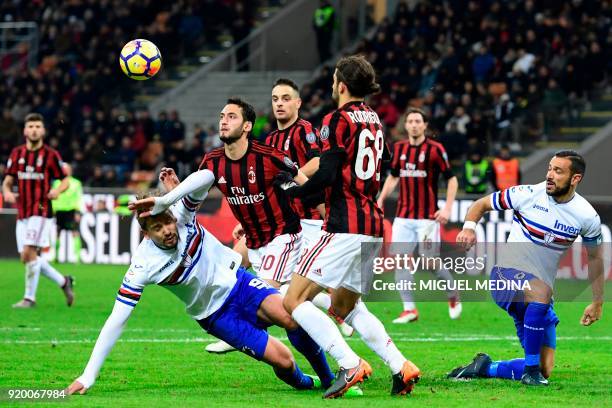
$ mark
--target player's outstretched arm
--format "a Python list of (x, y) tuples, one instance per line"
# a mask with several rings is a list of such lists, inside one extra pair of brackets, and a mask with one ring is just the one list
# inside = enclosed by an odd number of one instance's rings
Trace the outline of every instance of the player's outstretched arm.
[(119, 338), (134, 308), (123, 303), (117, 300), (111, 314), (104, 325), (97, 340), (89, 360), (85, 369), (81, 376), (76, 379), (66, 390), (69, 395), (77, 392), (81, 394), (85, 394), (89, 388), (93, 385), (106, 358)]
[(383, 187), (379, 196), (377, 200), (377, 204), (379, 208), (383, 209), (385, 199), (394, 191), (398, 184), (400, 179), (396, 177), (391, 174), (389, 174), (384, 183)]
[(127, 205), (131, 211), (145, 211), (140, 214), (140, 218), (161, 213), (167, 209), (178, 200), (188, 195), (193, 195), (199, 201), (203, 200), (215, 180), (214, 175), (210, 170), (204, 169), (193, 173), (190, 175), (174, 189), (161, 197), (151, 197), (133, 202)]
[(586, 307), (581, 318), (580, 323), (585, 326), (588, 326), (600, 319), (602, 315), (603, 302), (604, 298), (604, 285), (605, 281), (604, 276), (603, 249), (603, 245), (587, 246), (588, 260), (588, 275), (592, 290), (592, 303)]
[(57, 199), (59, 195), (68, 189), (70, 183), (70, 179), (66, 175), (61, 181), (61, 182), (57, 188), (55, 188), (51, 189), (48, 193), (48, 198), (52, 200)]
[(287, 183), (288, 175), (291, 176), (286, 172), (279, 172), (276, 178), (276, 183), (282, 187), (290, 197), (298, 197), (302, 198), (319, 193), (327, 187), (332, 185), (336, 178), (338, 171), (342, 164), (342, 160), (345, 153), (342, 151), (332, 152), (325, 152), (321, 157), (319, 169), (306, 182), (299, 186), (296, 185), (292, 186)]
[(475, 229), (477, 224), (486, 212), (493, 210), (491, 203), (491, 195), (489, 195), (479, 199), (471, 205), (465, 217), (464, 225), (462, 231), (457, 236), (456, 242), (463, 246), (466, 250), (471, 248), (476, 242), (476, 236)]
[(14, 182), (14, 177), (11, 175), (6, 175), (3, 181), (2, 186), (2, 193), (6, 202), (10, 204), (14, 204), (16, 201), (15, 195), (13, 194), (12, 189)]
[(448, 222), (458, 189), (458, 181), (455, 175), (447, 180), (447, 184), (446, 201), (444, 207), (436, 212), (434, 215), (436, 221), (443, 225), (447, 224)]
[(320, 159), (319, 157), (314, 157), (311, 159), (306, 163), (299, 169), (306, 177), (310, 177), (317, 171), (319, 167)]

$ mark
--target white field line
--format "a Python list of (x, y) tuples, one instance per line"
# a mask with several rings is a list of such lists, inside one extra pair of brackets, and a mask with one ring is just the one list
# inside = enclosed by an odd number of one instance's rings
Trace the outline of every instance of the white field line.
[[(438, 338), (432, 337), (397, 337), (393, 339), (395, 343), (402, 342), (408, 343), (415, 342), (461, 342), (484, 341), (516, 341), (516, 336), (477, 336), (443, 337)], [(119, 342), (126, 343), (210, 343), (218, 340), (213, 337), (194, 337), (190, 338), (135, 338), (119, 339)], [(59, 339), (37, 340), (4, 340), (0, 344), (21, 345), (38, 345), (42, 344), (46, 345), (79, 344), (92, 344), (97, 340), (91, 339), (71, 339), (63, 340)], [(557, 338), (558, 340), (565, 341), (612, 341), (612, 336), (562, 336)], [(348, 341), (360, 341), (358, 337), (347, 338)], [(284, 337), (279, 337), (280, 340), (288, 340)]]

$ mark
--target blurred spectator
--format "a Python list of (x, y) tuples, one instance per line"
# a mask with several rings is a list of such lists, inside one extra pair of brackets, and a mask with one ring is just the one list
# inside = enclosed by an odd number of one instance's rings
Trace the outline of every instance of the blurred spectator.
[(331, 50), (334, 27), (335, 27), (335, 10), (328, 0), (319, 0), (319, 6), (315, 11), (313, 19), (313, 25), (316, 36), (317, 49), (319, 54), (320, 62), (323, 62), (327, 60), (331, 57)]
[(200, 144), (201, 146), (205, 146), (207, 142), (208, 134), (202, 125), (198, 123), (197, 122), (194, 126), (194, 130), (193, 141)]
[(498, 101), (495, 105), (496, 138), (495, 139), (498, 144), (505, 143), (509, 143), (511, 140), (515, 142), (517, 141), (512, 138), (512, 131), (511, 127), (512, 123), (514, 104), (510, 99), (509, 95), (506, 93), (499, 97)]
[[(472, 1), (442, 2), (402, 0), (398, 2), (395, 15), (382, 21), (372, 36), (359, 42), (356, 52), (366, 55), (377, 71), (382, 91), (401, 114), (409, 106), (421, 107), (431, 115), (430, 129), (445, 139), (453, 121), (459, 131), (467, 135), (469, 148), (479, 148), (488, 153), (495, 147), (508, 142), (514, 151), (540, 140), (543, 132), (550, 134), (563, 120), (578, 118), (580, 110), (588, 106), (587, 100), (606, 86), (609, 79), (609, 45), (612, 20), (602, 17), (609, 8), (606, 3), (577, 1), (569, 2), (536, 2), (532, 1), (482, 2)], [(301, 113), (316, 125), (333, 106), (329, 93), (332, 69), (325, 69), (303, 88)], [(398, 132), (393, 126), (394, 114), (387, 118), (386, 103), (380, 96), (380, 107), (371, 102), (386, 122), (389, 138)], [(457, 106), (465, 111), (457, 116)], [(592, 65), (595, 74), (590, 75)]]
[(464, 175), (463, 179), (464, 183), (464, 189), (467, 194), (473, 194), (481, 196), (487, 192), (491, 178), (491, 164), (483, 156), (480, 150), (476, 149), (470, 152), (464, 165)]
[(390, 127), (394, 127), (398, 121), (400, 116), (400, 112), (393, 102), (389, 96), (383, 95), (379, 103), (374, 107), (377, 113), (386, 126)]
[(256, 119), (251, 132), (254, 138), (258, 140), (263, 138), (271, 131), (271, 127), (269, 114), (262, 110), (259, 110), (257, 113)]
[(457, 106), (454, 111), (453, 115), (446, 123), (446, 130), (449, 131), (454, 124), (457, 131), (465, 136), (467, 132), (467, 127), (471, 121), (470, 117), (466, 114), (464, 106)]
[(495, 65), (495, 57), (488, 51), (487, 46), (481, 45), (478, 51), (478, 55), (474, 59), (472, 65), (473, 77), (475, 82), (484, 82), (488, 80), (493, 69)]
[(87, 186), (92, 187), (105, 187), (105, 183), (104, 172), (101, 166), (97, 166), (93, 168), (93, 173), (86, 183)]
[(556, 129), (559, 125), (561, 116), (566, 113), (566, 110), (568, 102), (567, 96), (563, 90), (558, 85), (555, 79), (551, 78), (548, 82), (546, 90), (544, 92), (542, 100), (542, 108), (544, 116), (544, 136), (545, 138), (552, 134), (553, 129)]
[(521, 175), (519, 161), (517, 158), (513, 157), (508, 146), (503, 145), (499, 151), (498, 155), (493, 161), (493, 169), (492, 176), (494, 188), (497, 190), (502, 190), (520, 184), (521, 180)]
[(457, 123), (449, 120), (447, 130), (439, 136), (439, 142), (442, 143), (447, 152), (449, 160), (454, 164), (455, 164), (462, 159), (466, 152), (467, 146), (467, 138), (465, 134), (459, 131)]

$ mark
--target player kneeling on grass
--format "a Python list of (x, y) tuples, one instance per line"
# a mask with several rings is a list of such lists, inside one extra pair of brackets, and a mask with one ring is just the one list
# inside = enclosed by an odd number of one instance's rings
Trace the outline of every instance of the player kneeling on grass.
[(145, 287), (154, 284), (165, 287), (185, 303), (187, 312), (203, 329), (247, 354), (272, 366), (278, 378), (297, 389), (310, 389), (321, 386), (318, 379), (302, 373), (288, 347), (267, 333), (266, 328), (274, 324), (289, 330), (291, 343), (304, 355), (318, 373), (323, 363), (328, 371), (324, 352), (291, 318), (283, 307), (280, 293), (265, 282), (246, 272), (241, 263), (240, 255), (222, 244), (198, 223), (195, 217), (195, 209), (205, 197), (214, 180), (213, 174), (206, 169), (192, 174), (173, 190), (162, 197), (148, 197), (129, 204), (130, 209), (137, 212), (145, 237), (138, 247), (119, 290), (113, 310), (103, 327), (84, 372), (68, 387), (68, 393), (84, 393), (93, 385), (105, 359), (120, 336)]
[(557, 152), (550, 162), (545, 182), (535, 185), (525, 185), (508, 188), (476, 201), (468, 211), (463, 230), (457, 237), (457, 242), (469, 249), (476, 241), (475, 226), (485, 212), (493, 210), (513, 210), (514, 216), (508, 241), (512, 247), (512, 251), (499, 251), (498, 263), (491, 272), (491, 279), (496, 286), (509, 282), (516, 283), (524, 290), (492, 290), (492, 296), (496, 303), (514, 319), (518, 337), (525, 353), (524, 358), (493, 362), (487, 354), (479, 353), (470, 364), (455, 369), (448, 374), (448, 378), (465, 379), (480, 377), (490, 377), (520, 380), (523, 384), (537, 386), (548, 385), (548, 380), (553, 368), (556, 343), (556, 326), (559, 321), (553, 309), (552, 290), (560, 258), (580, 235), (589, 257), (588, 271), (593, 293), (593, 301), (584, 311), (580, 324), (588, 326), (600, 319), (602, 312), (604, 282), (601, 225), (599, 216), (590, 204), (574, 190), (584, 176), (586, 166), (583, 158), (575, 151), (567, 150)]

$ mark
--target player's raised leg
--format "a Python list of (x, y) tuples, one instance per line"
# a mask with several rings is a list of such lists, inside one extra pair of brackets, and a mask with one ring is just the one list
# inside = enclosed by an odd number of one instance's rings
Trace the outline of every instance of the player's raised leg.
[(420, 370), (411, 362), (404, 357), (390, 337), (380, 320), (369, 311), (364, 303), (360, 299), (360, 294), (346, 288), (341, 287), (334, 291), (332, 300), (334, 311), (344, 318), (359, 334), (368, 347), (377, 354), (390, 369), (392, 374), (392, 386), (391, 393), (402, 395), (411, 392), (415, 383), (420, 379)]
[(338, 328), (328, 316), (313, 304), (310, 300), (323, 289), (316, 283), (296, 273), (293, 277), (286, 296), (283, 300), (284, 306), (298, 324), (327, 352), (336, 360), (340, 368), (335, 382), (323, 396), (327, 398), (334, 398), (343, 395), (353, 386), (368, 378), (372, 371), (368, 363), (360, 358), (347, 344)]

